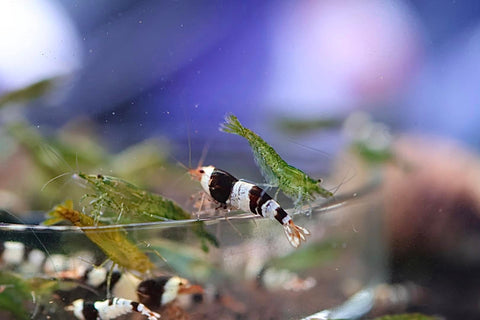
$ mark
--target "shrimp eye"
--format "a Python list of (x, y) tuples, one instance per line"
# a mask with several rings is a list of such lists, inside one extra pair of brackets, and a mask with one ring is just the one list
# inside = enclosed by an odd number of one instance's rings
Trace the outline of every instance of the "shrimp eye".
[(205, 172), (202, 168), (201, 170), (200, 168), (199, 173), (204, 174)]
[(322, 182), (322, 179), (318, 179), (317, 182), (320, 183)]

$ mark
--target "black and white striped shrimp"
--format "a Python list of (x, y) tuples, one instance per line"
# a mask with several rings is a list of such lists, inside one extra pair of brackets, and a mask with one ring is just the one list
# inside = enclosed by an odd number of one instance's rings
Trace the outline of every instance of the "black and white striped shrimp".
[[(111, 287), (111, 291), (116, 298), (102, 301), (90, 302), (98, 298), (93, 297), (90, 291), (84, 291), (91, 294), (84, 295), (76, 289), (75, 294), (82, 295), (80, 299), (75, 299), (70, 306), (66, 307), (66, 311), (73, 311), (75, 316), (79, 319), (89, 320), (90, 319), (113, 319), (121, 315), (131, 312), (140, 312), (144, 315), (151, 310), (157, 310), (175, 302), (181, 297), (184, 298), (189, 296), (194, 297), (198, 295), (202, 296), (204, 292), (203, 288), (198, 285), (191, 284), (187, 279), (176, 276), (161, 276), (144, 280), (143, 281), (133, 276), (129, 273), (122, 273), (116, 270), (112, 276)], [(85, 284), (92, 287), (96, 297), (106, 295), (105, 289), (107, 285), (107, 276), (108, 272), (107, 268), (102, 267), (100, 268), (92, 268), (86, 271), (83, 277)], [(64, 299), (68, 297), (64, 294)], [(130, 304), (133, 308), (128, 308)]]
[[(117, 270), (113, 272), (111, 279), (111, 293), (116, 297), (120, 297), (140, 302), (149, 308), (155, 310), (177, 300), (178, 297), (187, 296), (203, 295), (204, 291), (202, 287), (198, 285), (192, 284), (186, 279), (178, 276), (165, 275), (142, 280), (127, 272), (121, 272)], [(83, 298), (89, 300), (93, 300), (106, 295), (107, 282), (107, 278), (109, 270), (105, 267), (100, 267), (96, 268), (91, 268), (86, 271), (82, 277), (82, 282), (92, 290), (80, 292), (78, 289), (74, 293), (77, 298)], [(66, 292), (63, 299), (68, 299)], [(90, 294), (95, 291), (95, 298)]]
[(290, 215), (274, 200), (261, 188), (251, 183), (237, 179), (232, 175), (225, 171), (218, 169), (213, 166), (203, 166), (195, 169), (190, 169), (189, 172), (193, 178), (199, 181), (204, 191), (217, 202), (225, 206), (230, 206), (234, 208), (254, 213), (266, 218), (275, 219), (284, 226), (284, 231), (290, 244), (295, 248), (299, 246), (301, 242), (306, 240), (306, 236), (311, 233), (306, 229), (295, 225)]
[(156, 320), (160, 319), (160, 314), (152, 311), (143, 304), (131, 300), (114, 297), (114, 298), (101, 301), (87, 301), (80, 299), (74, 301), (71, 306), (66, 307), (66, 311), (72, 311), (77, 319), (86, 320), (110, 320), (129, 313), (136, 312), (148, 317), (148, 320)]
[(139, 301), (153, 309), (159, 308), (177, 300), (181, 295), (200, 295), (204, 293), (204, 291), (202, 287), (198, 285), (190, 284), (188, 280), (177, 276), (162, 276), (145, 280), (139, 283), (137, 287), (136, 292)]

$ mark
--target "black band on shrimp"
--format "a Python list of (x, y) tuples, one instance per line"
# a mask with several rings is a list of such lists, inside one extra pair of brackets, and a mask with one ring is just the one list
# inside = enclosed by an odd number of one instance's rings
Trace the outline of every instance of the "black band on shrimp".
[(209, 192), (212, 197), (217, 201), (221, 203), (226, 203), (229, 198), (232, 191), (233, 185), (239, 180), (234, 177), (228, 173), (224, 171), (216, 169), (212, 173), (210, 177), (209, 186)]
[(261, 188), (251, 183), (241, 180), (239, 180), (229, 173), (211, 166), (207, 166), (191, 170), (192, 176), (199, 180), (205, 192), (218, 202), (241, 210), (248, 211), (266, 218), (274, 219), (283, 225), (287, 238), (292, 246), (298, 247), (301, 242), (306, 240), (305, 236), (309, 234), (308, 230), (296, 226), (286, 211)]
[(72, 311), (78, 319), (91, 320), (107, 320), (114, 319), (120, 316), (133, 312), (139, 313), (145, 316), (150, 320), (157, 320), (160, 318), (160, 314), (152, 311), (142, 304), (131, 300), (116, 297), (102, 301), (84, 301), (83, 299), (79, 299), (73, 302), (71, 306), (67, 307), (67, 310)]

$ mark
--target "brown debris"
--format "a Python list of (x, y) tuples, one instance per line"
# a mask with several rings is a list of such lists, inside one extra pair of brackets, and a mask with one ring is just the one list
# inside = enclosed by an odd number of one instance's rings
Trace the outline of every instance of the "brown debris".
[(479, 157), (457, 143), (431, 138), (423, 138), (407, 136), (400, 139), (395, 145), (395, 154), (407, 164), (406, 169), (398, 166), (388, 166), (385, 172), (385, 208), (391, 242), (393, 249), (402, 252), (410, 250), (421, 251), (444, 251), (455, 250), (471, 237), (477, 235), (480, 225), (480, 162)]

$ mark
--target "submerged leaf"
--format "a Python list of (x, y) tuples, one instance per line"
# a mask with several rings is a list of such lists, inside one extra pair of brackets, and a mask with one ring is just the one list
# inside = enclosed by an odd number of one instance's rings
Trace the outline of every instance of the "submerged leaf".
[(18, 103), (27, 102), (34, 99), (38, 98), (46, 93), (53, 87), (54, 83), (57, 78), (49, 78), (34, 83), (26, 87), (13, 91), (8, 92), (0, 96), (0, 108), (10, 103)]
[[(93, 242), (115, 263), (129, 270), (133, 270), (144, 273), (154, 268), (154, 266), (147, 255), (127, 239), (125, 231), (117, 226), (107, 230), (83, 230), (86, 236)], [(74, 225), (80, 227), (87, 227), (102, 226), (95, 223), (93, 218), (73, 209), (73, 205), (72, 201), (67, 200), (64, 205), (58, 205), (49, 214), (52, 218), (46, 221), (46, 224), (50, 224), (52, 221), (56, 221), (61, 218), (69, 221)]]

